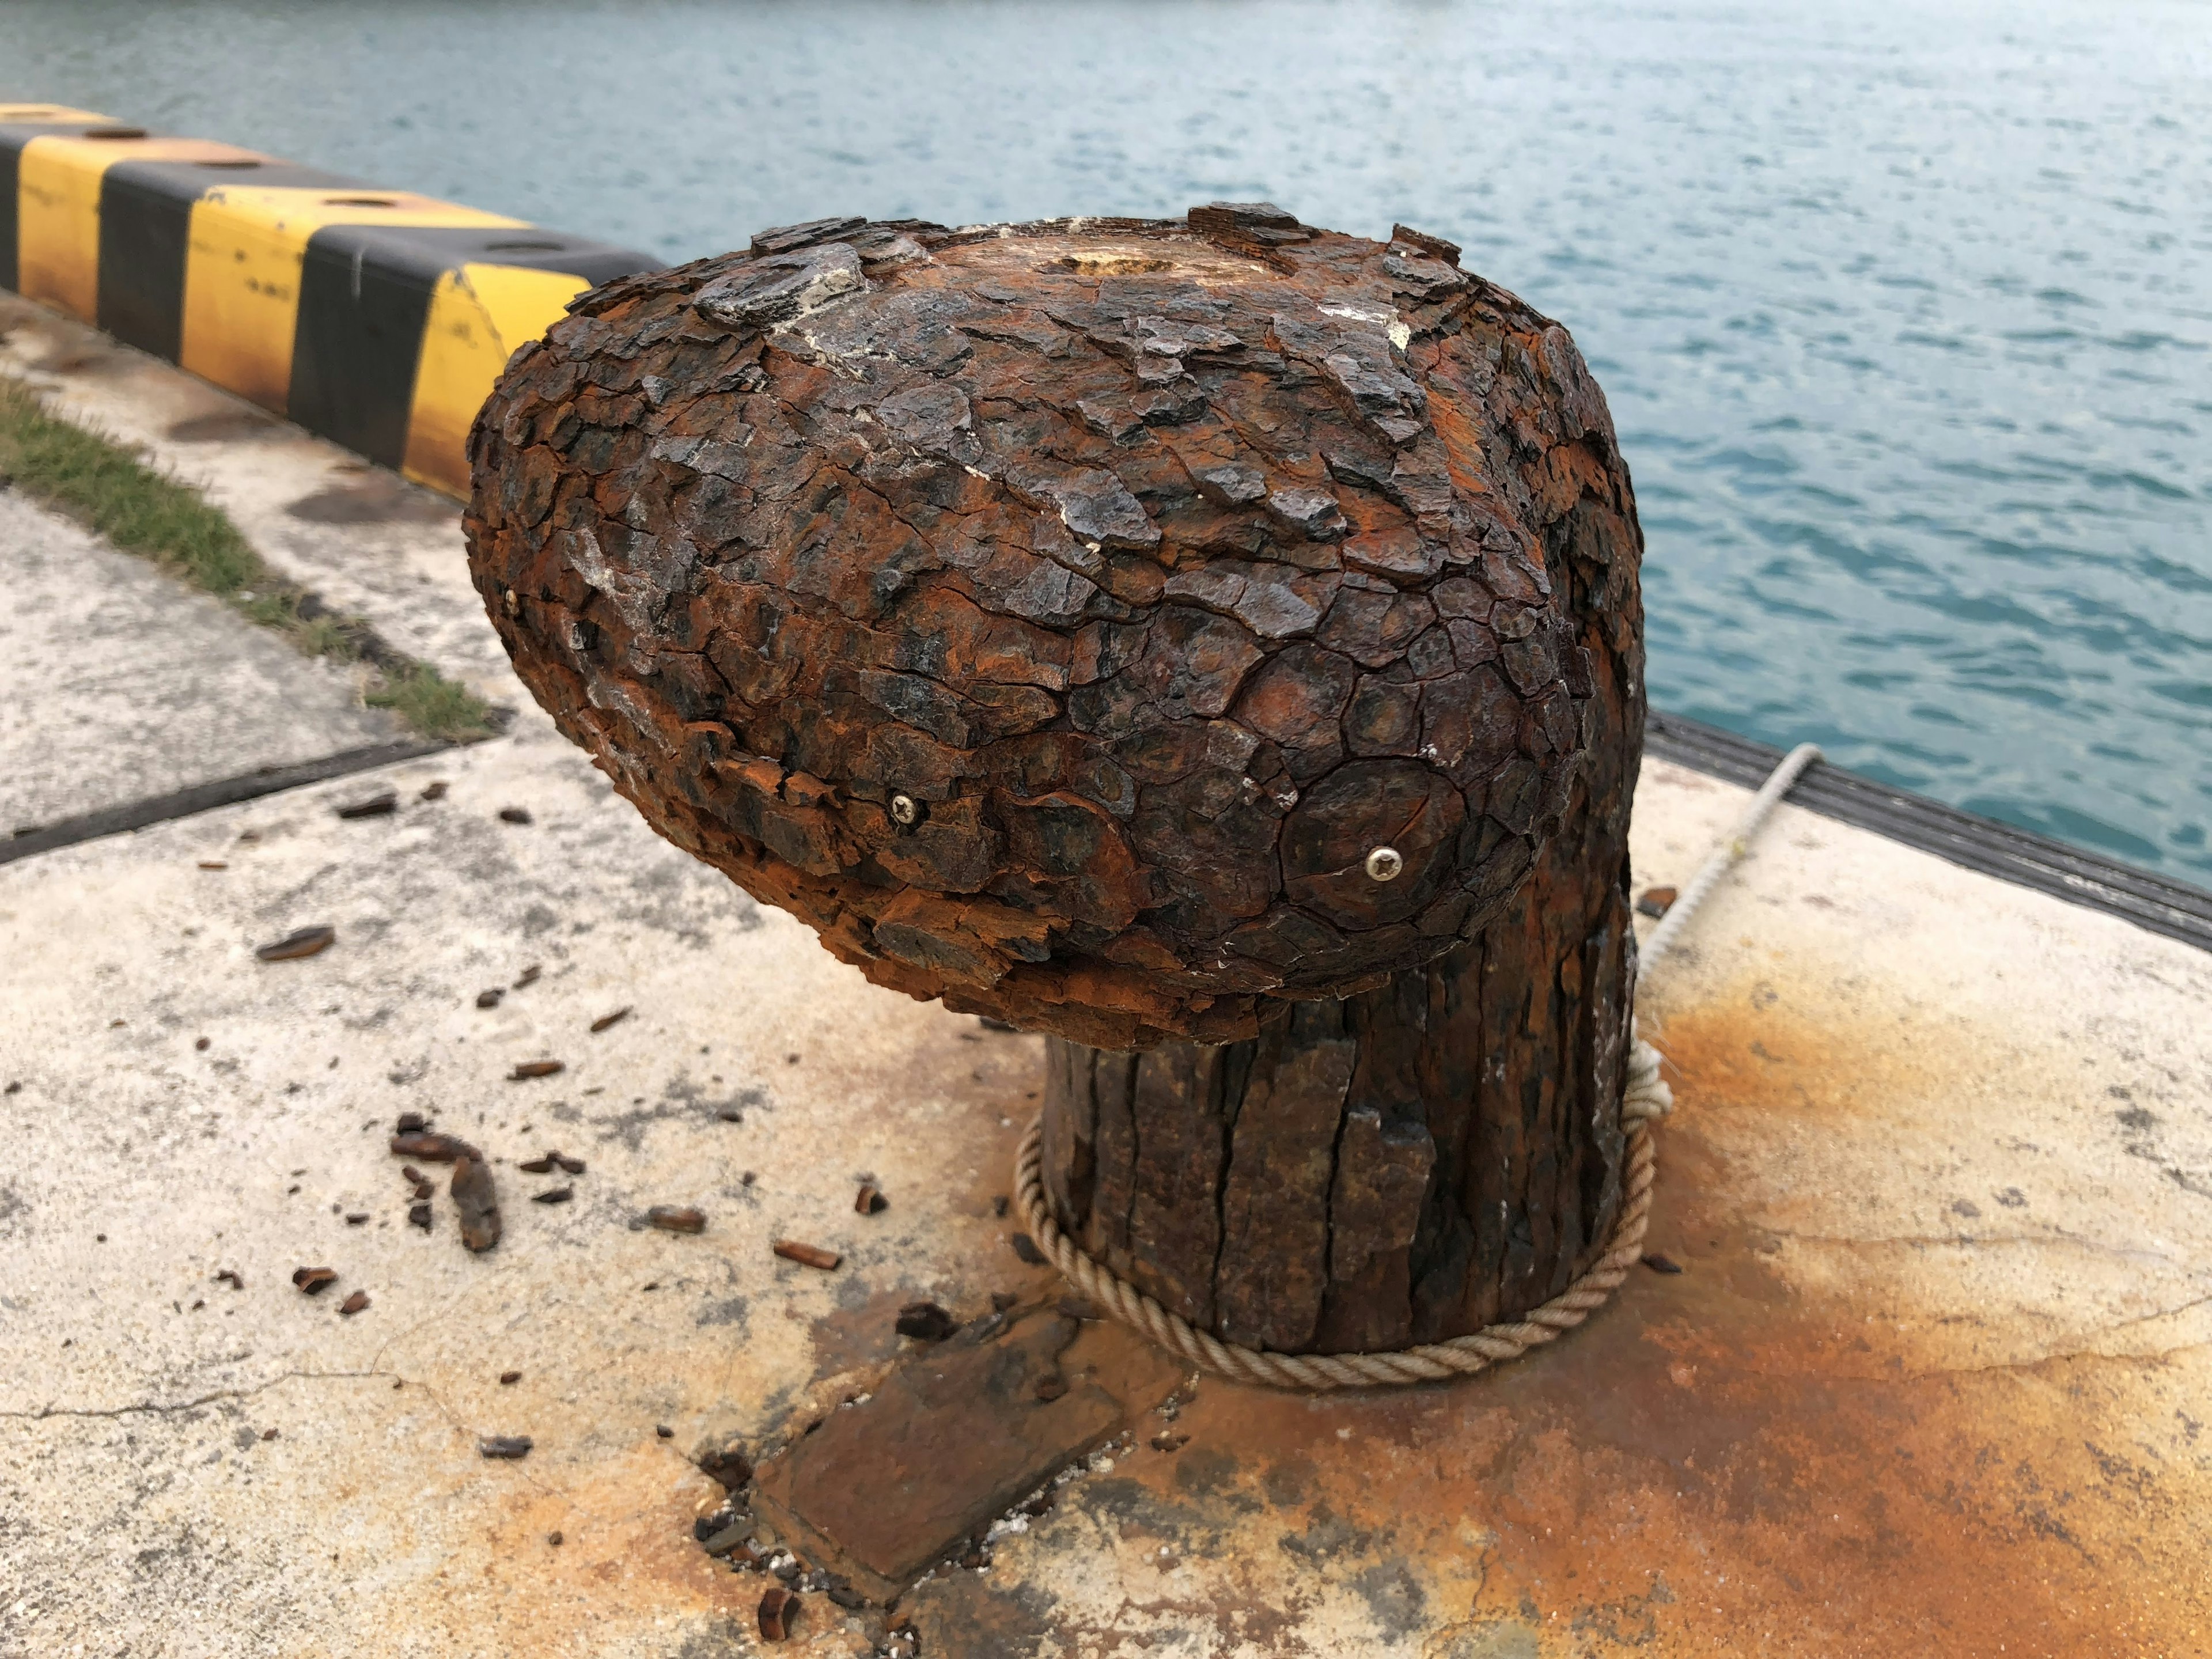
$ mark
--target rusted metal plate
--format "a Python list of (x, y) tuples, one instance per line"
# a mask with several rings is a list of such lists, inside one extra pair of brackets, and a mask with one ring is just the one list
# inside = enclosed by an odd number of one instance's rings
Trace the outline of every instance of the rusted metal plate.
[(808, 1564), (842, 1573), (871, 1599), (889, 1603), (924, 1572), (981, 1541), (993, 1522), (1071, 1463), (1137, 1419), (1174, 1390), (1182, 1374), (1169, 1358), (1124, 1328), (1067, 1318), (1048, 1304), (1007, 1322), (1002, 1315), (980, 1323), (943, 1346), (917, 1349), (863, 1400), (834, 1411), (757, 1473), (754, 1508)]

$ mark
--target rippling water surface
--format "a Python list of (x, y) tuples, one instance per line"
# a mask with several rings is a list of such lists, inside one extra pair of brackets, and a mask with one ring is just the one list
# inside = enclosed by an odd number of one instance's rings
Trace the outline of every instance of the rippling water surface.
[(1468, 264), (1569, 324), (1610, 397), (1642, 503), (1655, 703), (1779, 744), (1810, 738), (1857, 770), (2203, 883), (2212, 860), (2212, 9), (2125, 0), (1620, 5), (1066, 0), (1062, 3), (142, 4), (14, 0), (0, 11), (0, 95), (64, 100), (161, 128), (219, 137), (680, 258), (740, 244), (755, 228), (848, 210), (960, 222), (1082, 212), (1170, 215), (1212, 198), (1272, 198), (1311, 221), (1374, 235), (1398, 219), (1463, 242)]

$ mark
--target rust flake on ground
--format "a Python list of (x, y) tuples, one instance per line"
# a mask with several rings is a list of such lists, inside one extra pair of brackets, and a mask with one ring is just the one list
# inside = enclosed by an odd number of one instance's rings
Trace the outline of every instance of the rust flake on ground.
[(1652, 1245), (1687, 1264), (1682, 1276), (1633, 1275), (1615, 1304), (1572, 1339), (1470, 1384), (1356, 1399), (1311, 1401), (1208, 1382), (1175, 1426), (1191, 1439), (1177, 1454), (1137, 1453), (1109, 1479), (1083, 1481), (989, 1578), (938, 1581), (909, 1598), (921, 1625), (980, 1659), (1069, 1644), (1100, 1655), (1149, 1652), (1179, 1632), (1189, 1652), (1223, 1656), (1364, 1650), (1452, 1659), (1483, 1655), (1748, 1654), (2173, 1655), (2197, 1651), (2212, 1620), (2203, 1524), (2212, 1510), (2212, 1375), (2203, 1345), (2140, 1358), (2076, 1352), (1988, 1365), (1972, 1337), (1911, 1306), (1912, 1285), (1873, 1255), (1845, 1280), (1792, 1281), (1769, 1233), (1737, 1219), (1745, 1158), (1778, 1156), (1808, 1131), (1880, 1143), (1894, 1114), (1953, 1096), (1978, 1047), (1948, 1018), (1940, 1031), (1893, 1008), (1821, 1012), (1753, 979), (1668, 1022), (1663, 1036), (1684, 1109), (1666, 1130)]

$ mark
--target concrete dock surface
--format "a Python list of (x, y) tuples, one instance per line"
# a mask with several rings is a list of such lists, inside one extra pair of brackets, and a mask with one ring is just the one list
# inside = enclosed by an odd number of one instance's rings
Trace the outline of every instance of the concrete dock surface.
[[(210, 488), (276, 567), (517, 713), (495, 739), (0, 864), (0, 1656), (565, 1655), (698, 1659), (726, 1654), (1571, 1659), (1620, 1655), (2202, 1655), (2212, 1637), (2212, 955), (1785, 805), (1648, 994), (1643, 1022), (1674, 1083), (1647, 1265), (1583, 1331), (1494, 1373), (1451, 1386), (1314, 1400), (1193, 1378), (1081, 1305), (1022, 1254), (1000, 1206), (1041, 1080), (1041, 1043), (869, 987), (790, 922), (657, 838), (520, 694), (467, 586), (455, 514), (153, 362), (27, 307), (7, 313), (0, 362)], [(337, 677), (15, 496), (0, 493), (0, 560), (14, 593), (0, 691), (0, 829), (372, 738)], [(1749, 792), (1653, 758), (1636, 796), (1637, 883), (1686, 884)], [(503, 1236), (468, 1251), (441, 1165), (389, 1149), (404, 1113), (481, 1151), (495, 1182)], [(742, 1457), (759, 1565), (701, 1542)], [(791, 1635), (764, 1642), (758, 1612), (787, 1546), (805, 1558)], [(900, 1311), (928, 1301), (961, 1327), (941, 1341), (899, 1335)], [(319, 926), (336, 937), (315, 955), (264, 962), (256, 949)], [(80, 676), (40, 667), (78, 635), (98, 644)], [(780, 1239), (836, 1254), (830, 1271), (775, 1255)], [(696, 1233), (652, 1224), (654, 1207), (698, 1211)], [(389, 812), (338, 814), (388, 789)]]

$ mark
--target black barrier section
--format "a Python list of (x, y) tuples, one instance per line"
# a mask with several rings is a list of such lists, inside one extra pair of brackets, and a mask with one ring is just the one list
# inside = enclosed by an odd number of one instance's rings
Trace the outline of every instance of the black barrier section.
[(529, 227), (404, 228), (349, 225), (326, 227), (310, 238), (303, 266), (287, 411), (291, 420), (380, 464), (397, 469), (404, 458), (417, 362), (432, 299), (442, 276), (465, 264), (480, 263), (570, 273), (593, 285), (656, 265), (630, 251)]
[(75, 136), (110, 127), (114, 124), (102, 121), (61, 123), (18, 122), (0, 124), (0, 287), (12, 291), (19, 289), (19, 158), (23, 147), (32, 139), (41, 137)]
[(115, 337), (172, 362), (179, 361), (191, 217), (194, 204), (210, 190), (227, 185), (359, 189), (357, 182), (318, 170), (283, 162), (242, 160), (216, 161), (120, 161), (103, 174), (100, 202), (97, 325)]

